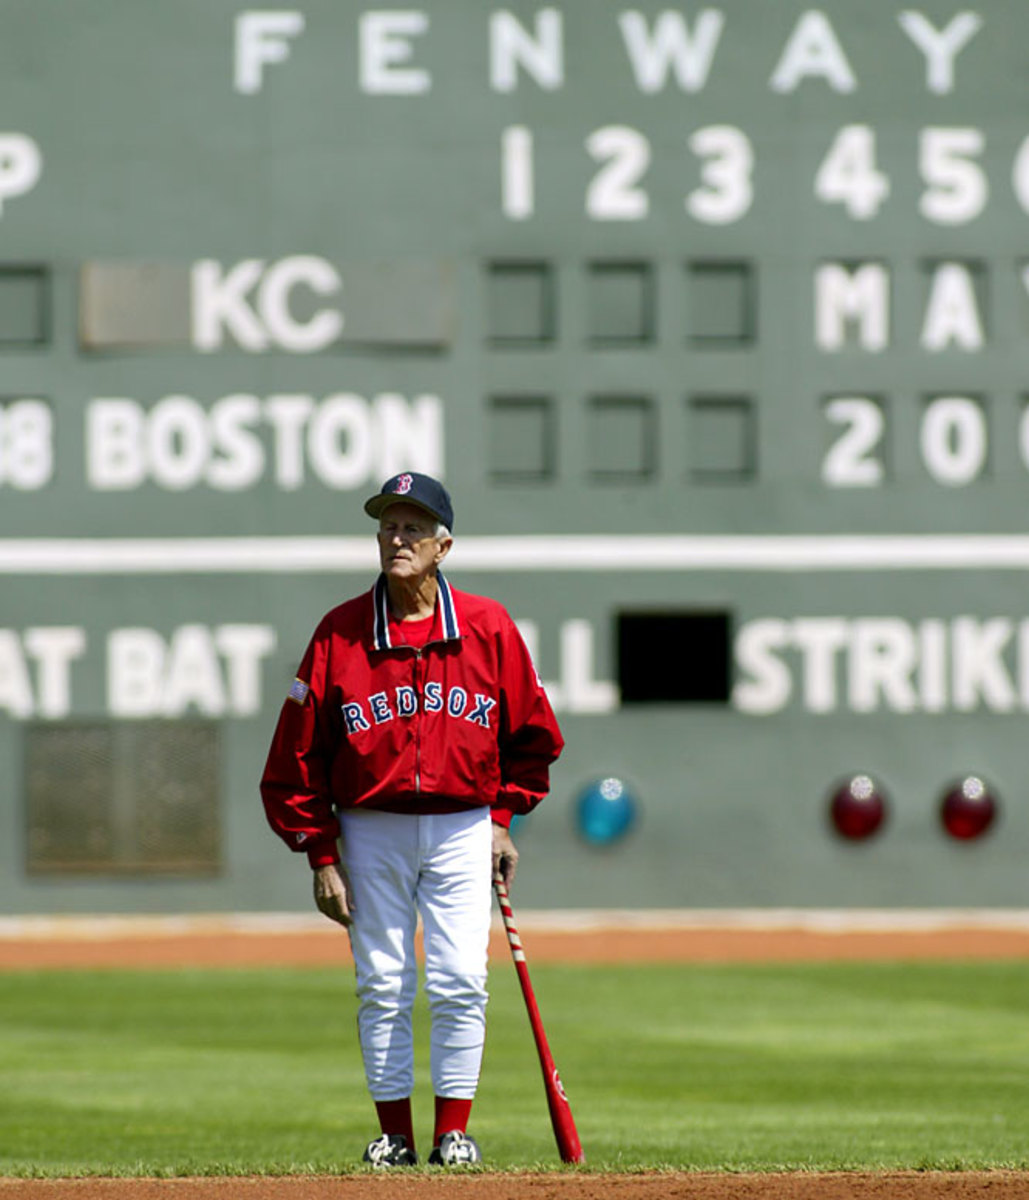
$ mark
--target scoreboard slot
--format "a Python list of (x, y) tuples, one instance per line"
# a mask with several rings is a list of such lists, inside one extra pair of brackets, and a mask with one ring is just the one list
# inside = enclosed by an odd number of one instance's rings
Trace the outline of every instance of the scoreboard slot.
[(664, 703), (725, 705), (730, 698), (730, 655), (732, 616), (726, 611), (673, 611), (631, 612), (617, 613), (617, 679), (623, 705)]

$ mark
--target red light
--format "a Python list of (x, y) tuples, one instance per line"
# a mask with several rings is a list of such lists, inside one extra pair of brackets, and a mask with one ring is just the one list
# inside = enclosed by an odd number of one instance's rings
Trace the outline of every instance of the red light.
[(981, 778), (970, 774), (945, 792), (941, 803), (940, 814), (943, 827), (950, 836), (958, 840), (972, 840), (984, 834), (995, 818), (997, 809), (996, 801)]
[(862, 840), (876, 833), (885, 819), (887, 811), (886, 799), (869, 775), (859, 774), (850, 778), (833, 792), (830, 805), (830, 816), (835, 829), (841, 836), (850, 840)]

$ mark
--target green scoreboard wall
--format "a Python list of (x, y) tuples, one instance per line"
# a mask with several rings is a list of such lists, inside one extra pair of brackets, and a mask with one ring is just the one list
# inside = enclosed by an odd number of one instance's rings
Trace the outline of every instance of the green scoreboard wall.
[[(260, 9), (221, 0), (0, 0), (0, 757), (0, 904), (6, 911), (288, 909), (308, 906), (307, 870), (266, 829), (255, 789), (276, 715), (314, 624), (338, 600), (370, 587), (376, 569), (372, 528), (360, 505), (388, 474), (412, 468), (444, 477), (456, 501), (452, 582), (500, 598), (522, 627), (568, 737), (549, 800), (518, 827), (525, 906), (1024, 906), (1029, 833), (1025, 732), (1029, 695), (1029, 8), (1010, 3), (715, 0), (710, 5), (490, 4), (457, 0), (393, 9), (317, 0)], [(868, 777), (886, 816), (869, 838), (843, 838), (829, 819), (829, 796), (853, 777)], [(996, 814), (981, 838), (954, 839), (940, 822), (941, 797), (967, 777), (982, 781)], [(584, 788), (619, 779), (635, 817), (621, 836), (594, 837), (581, 821)]]

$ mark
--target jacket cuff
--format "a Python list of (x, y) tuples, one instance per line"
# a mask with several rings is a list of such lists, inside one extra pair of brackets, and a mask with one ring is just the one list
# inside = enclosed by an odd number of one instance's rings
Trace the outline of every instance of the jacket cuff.
[(493, 806), (491, 810), (491, 819), (493, 823), (501, 826), (506, 829), (510, 829), (513, 817), (511, 810), (501, 807)]
[(335, 838), (312, 843), (308, 846), (306, 851), (309, 863), (313, 870), (326, 866), (338, 864), (341, 860)]

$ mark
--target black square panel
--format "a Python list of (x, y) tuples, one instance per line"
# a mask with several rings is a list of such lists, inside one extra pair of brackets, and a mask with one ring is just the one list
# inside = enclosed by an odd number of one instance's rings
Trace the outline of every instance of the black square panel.
[(730, 695), (731, 616), (725, 611), (657, 611), (653, 612), (622, 612), (617, 615), (617, 671), (622, 703), (728, 703)]

